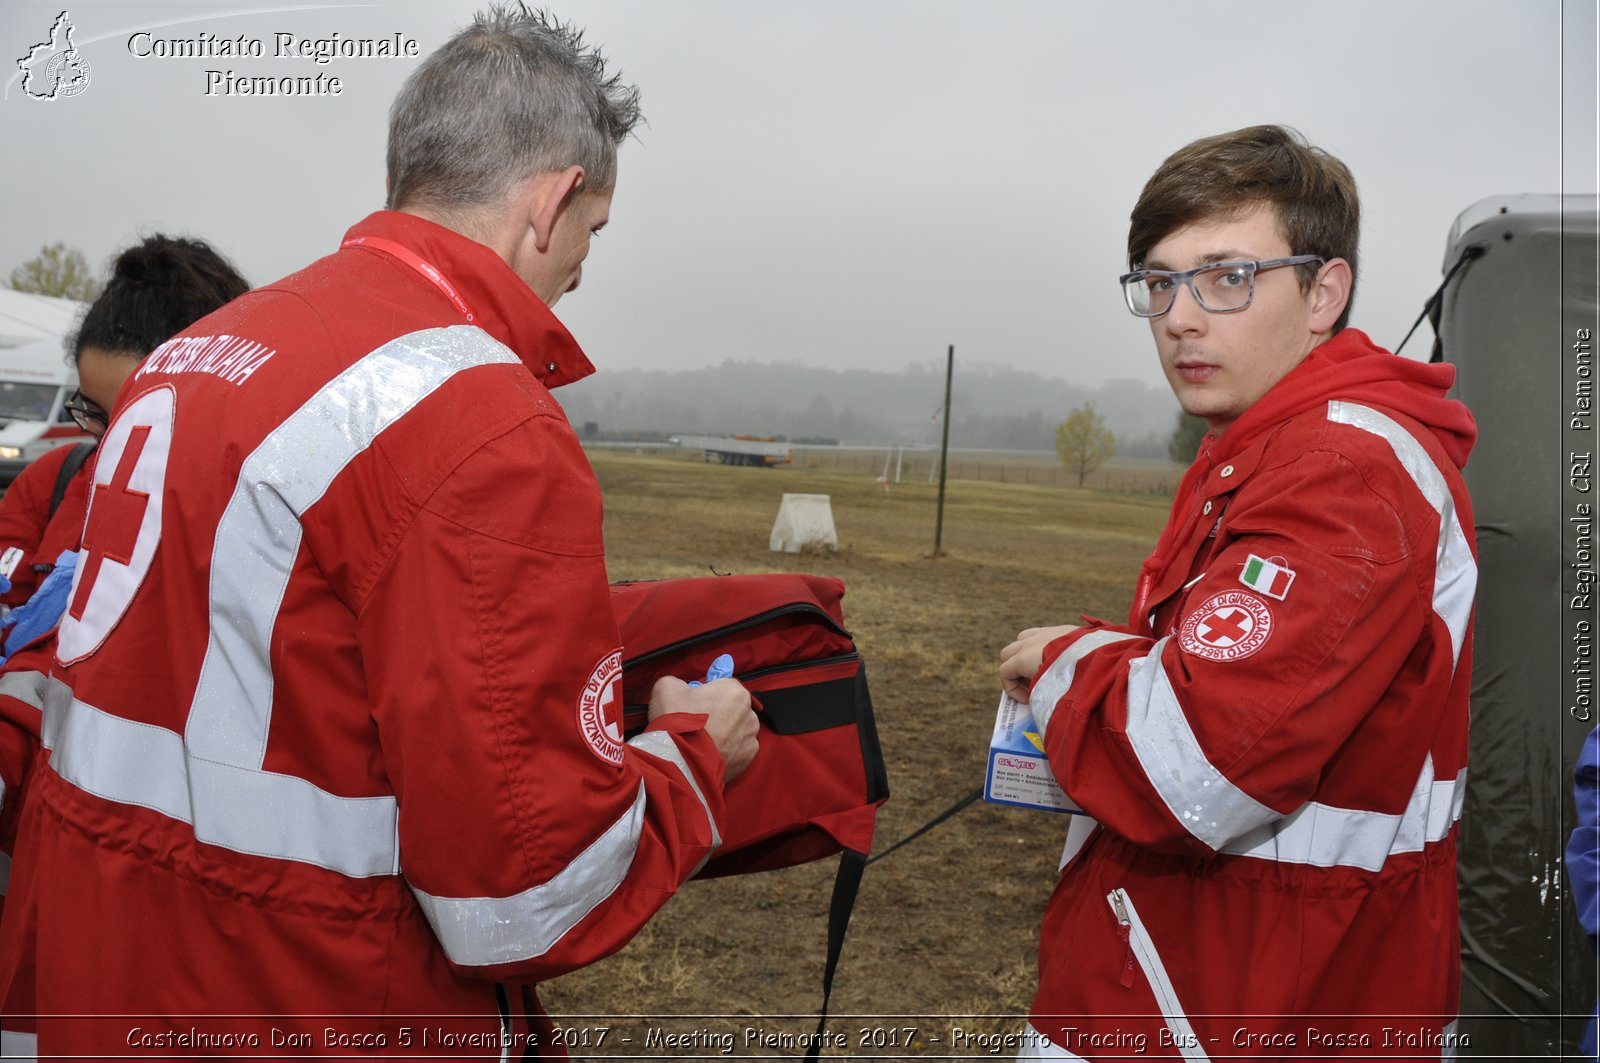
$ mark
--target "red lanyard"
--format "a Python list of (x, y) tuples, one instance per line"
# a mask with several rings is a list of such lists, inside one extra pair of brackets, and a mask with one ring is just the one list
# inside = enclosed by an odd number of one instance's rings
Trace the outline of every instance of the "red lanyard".
[(464, 316), (468, 323), (475, 323), (475, 316), (471, 308), (445, 276), (433, 265), (406, 247), (387, 239), (363, 236), (347, 239), (340, 247), (365, 246), (389, 255), (410, 266), (435, 285)]

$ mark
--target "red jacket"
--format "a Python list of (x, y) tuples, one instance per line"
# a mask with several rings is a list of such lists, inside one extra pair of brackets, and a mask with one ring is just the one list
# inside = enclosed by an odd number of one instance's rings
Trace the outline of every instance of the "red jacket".
[(25, 603), (42, 578), (33, 565), (51, 566), (62, 550), (75, 549), (87, 506), (87, 475), (81, 468), (73, 477), (54, 516), (48, 511), (58, 476), (75, 447), (68, 445), (51, 450), (27, 465), (0, 497), (0, 574), (6, 574), (12, 589), (0, 596), (0, 603), (14, 607)]
[(1050, 645), (1030, 695), (1052, 767), (1067, 793), (1101, 825), (1064, 869), (1045, 915), (1032, 1024), (1059, 1048), (1092, 1059), (1128, 1052), (1139, 1036), (1150, 1054), (1302, 1056), (1434, 1054), (1449, 1037), (1460, 994), (1454, 845), (1465, 785), (1475, 548), (1470, 503), (1459, 474), (1476, 431), (1464, 406), (1443, 397), (1454, 370), (1395, 358), (1347, 329), (1314, 352), (1218, 438), (1208, 437), (1182, 484), (1127, 625), (1090, 624)]
[[(26, 603), (62, 552), (77, 549), (82, 534), (93, 467), (92, 453), (72, 477), (54, 514), (49, 507), (60, 474), (73, 446), (58, 447), (29, 464), (0, 498), (0, 558), (15, 550), (10, 560), (12, 591), (0, 599), (13, 607)], [(54, 632), (23, 646), (12, 645), (15, 628), (6, 628), (0, 640), (7, 657), (0, 669), (0, 911), (12, 870), (17, 827), (25, 787), (39, 751), (41, 686), (54, 658)], [(0, 1008), (0, 1053), (26, 1058), (38, 1055), (31, 1016), (35, 1013), (31, 969), (18, 972)]]
[[(59, 474), (73, 446), (54, 449), (28, 465), (0, 498), (0, 555), (16, 550), (11, 592), (0, 599), (14, 607), (26, 603), (62, 552), (78, 548), (84, 524), (94, 460), (92, 453), (69, 482), (54, 515), (48, 510)], [(0, 632), (0, 648), (7, 656), (0, 668), (0, 870), (0, 907), (6, 890), (23, 785), (37, 749), (40, 726), (40, 679), (53, 658), (54, 638), (40, 638), (26, 648), (10, 644), (13, 628)]]
[(152, 353), (125, 390), (100, 452), (78, 575), (58, 640), (59, 667), (44, 688), (46, 764), (30, 782), (8, 919), (0, 938), (0, 972), (38, 945), (40, 1014), (125, 1014), (138, 1020), (41, 1020), (38, 1051), (71, 1055), (193, 1046), (270, 1047), (269, 1034), (307, 1034), (317, 1051), (349, 1051), (341, 1035), (390, 1053), (441, 1050), (419, 1039), (420, 1016), (460, 1015), (453, 1028), (481, 1039), (469, 1052), (500, 1056), (496, 979), (531, 981), (567, 972), (619, 949), (713, 849), (721, 808), (722, 762), (698, 715), (675, 716), (622, 744), (619, 651), (603, 561), (600, 493), (574, 435), (548, 389), (592, 371), (573, 339), (518, 277), (489, 249), (414, 216), (380, 212), (356, 226), (342, 250), (209, 316)]

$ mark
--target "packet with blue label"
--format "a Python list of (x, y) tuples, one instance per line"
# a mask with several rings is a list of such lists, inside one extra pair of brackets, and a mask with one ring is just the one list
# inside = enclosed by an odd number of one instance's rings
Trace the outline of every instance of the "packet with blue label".
[(1042, 741), (1042, 735), (1029, 706), (1002, 693), (990, 746), (984, 793), (985, 801), (1066, 813), (1081, 812), (1061, 788), (1050, 769)]

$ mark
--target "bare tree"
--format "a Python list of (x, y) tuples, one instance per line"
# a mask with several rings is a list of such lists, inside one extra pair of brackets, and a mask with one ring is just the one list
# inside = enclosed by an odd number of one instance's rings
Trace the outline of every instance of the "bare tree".
[(1116, 453), (1116, 438), (1090, 402), (1074, 410), (1056, 430), (1056, 449), (1063, 464), (1068, 470), (1076, 473), (1078, 486), (1082, 487), (1087, 476)]
[(98, 296), (99, 288), (82, 252), (58, 242), (43, 247), (39, 254), (16, 267), (9, 276), (9, 285), (13, 290), (88, 302)]

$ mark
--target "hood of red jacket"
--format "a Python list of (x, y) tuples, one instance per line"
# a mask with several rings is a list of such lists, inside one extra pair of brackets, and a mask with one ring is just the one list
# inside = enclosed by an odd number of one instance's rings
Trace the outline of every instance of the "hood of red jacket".
[(1435, 434), (1447, 456), (1460, 468), (1464, 467), (1476, 436), (1476, 422), (1463, 403), (1445, 397), (1456, 376), (1453, 365), (1421, 363), (1398, 357), (1376, 346), (1365, 333), (1349, 327), (1311, 351), (1305, 359), (1219, 435), (1206, 435), (1175, 493), (1170, 516), (1154, 551), (1143, 567), (1129, 622), (1137, 628), (1147, 620), (1145, 610), (1151, 590), (1164, 574), (1177, 548), (1201, 513), (1195, 495), (1212, 468), (1246, 449), (1262, 435), (1290, 418), (1336, 400), (1360, 402), (1385, 408), (1412, 418)]
[(1375, 345), (1363, 331), (1348, 327), (1318, 347), (1219, 436), (1208, 438), (1213, 463), (1243, 449), (1261, 432), (1289, 418), (1336, 399), (1380, 406), (1406, 415), (1431, 430), (1458, 469), (1464, 467), (1477, 434), (1476, 422), (1463, 403), (1445, 396), (1455, 378), (1455, 366), (1418, 362), (1396, 356)]

